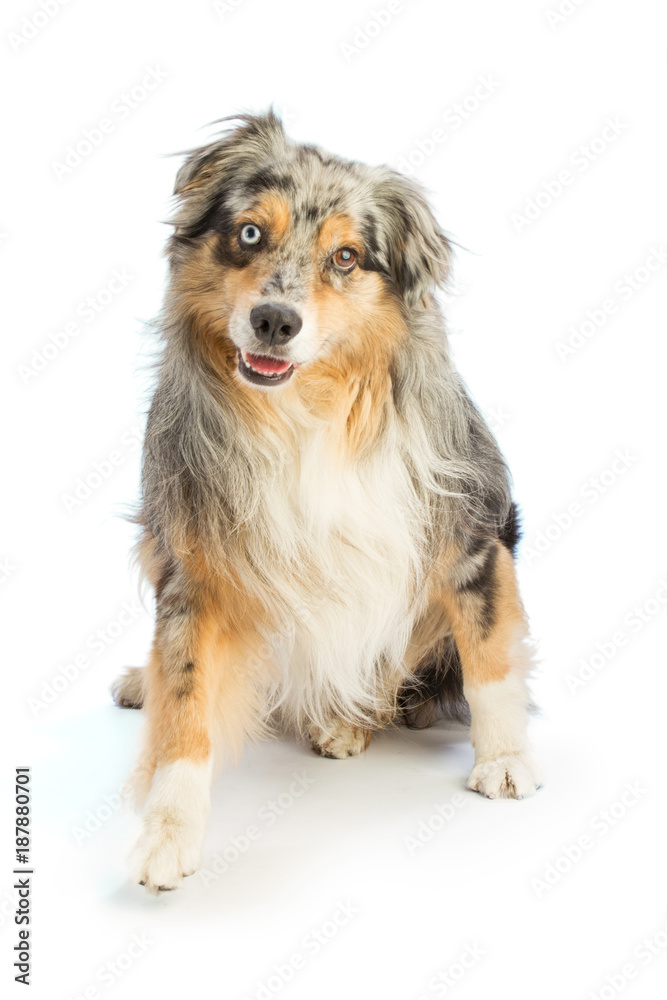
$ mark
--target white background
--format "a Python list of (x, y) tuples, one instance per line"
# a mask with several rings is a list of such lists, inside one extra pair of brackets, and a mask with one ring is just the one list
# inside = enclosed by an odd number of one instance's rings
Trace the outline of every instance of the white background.
[[(32, 765), (34, 798), (33, 996), (38, 998), (182, 996), (245, 997), (520, 998), (658, 997), (667, 978), (664, 825), (664, 636), (667, 554), (664, 537), (665, 287), (664, 25), (660, 6), (647, 0), (562, 2), (564, 17), (549, 16), (559, 2), (403, 0), (380, 28), (372, 17), (388, 3), (320, 4), (298, 0), (238, 0), (233, 4), (72, 0), (46, 19), (35, 1), (3, 6), (4, 173), (0, 252), (4, 285), (2, 607), (5, 629), (0, 935), (3, 980), (13, 977), (12, 800), (14, 766)], [(255, 824), (259, 834), (207, 888), (197, 875), (180, 891), (152, 898), (126, 880), (125, 857), (137, 832), (137, 817), (111, 808), (135, 758), (142, 716), (112, 708), (107, 686), (124, 665), (144, 662), (151, 638), (151, 599), (140, 607), (128, 556), (134, 535), (122, 514), (137, 499), (141, 434), (154, 342), (144, 325), (158, 312), (166, 274), (161, 252), (177, 160), (163, 157), (212, 136), (205, 123), (240, 110), (263, 110), (274, 101), (292, 136), (368, 162), (412, 162), (445, 228), (460, 245), (448, 308), (457, 363), (495, 428), (513, 472), (526, 530), (518, 570), (542, 661), (533, 692), (543, 711), (532, 730), (548, 780), (532, 800), (491, 802), (461, 790), (474, 758), (465, 736), (444, 732), (384, 734), (362, 756), (345, 763), (316, 758), (306, 747), (278, 742), (259, 745), (217, 780), (204, 860), (208, 868)], [(57, 166), (106, 117), (112, 125), (99, 144), (67, 172)], [(357, 910), (317, 951), (308, 934), (334, 918), (341, 902)], [(151, 70), (161, 81), (129, 110), (123, 101)], [(263, 994), (261, 987), (296, 955), (304, 966)], [(132, 277), (111, 301), (104, 292), (115, 268)], [(480, 956), (453, 986), (459, 959), (467, 947)], [(311, 786), (298, 798), (288, 792), (294, 773), (306, 773)], [(579, 346), (564, 357), (558, 348), (589, 320)], [(90, 476), (95, 487), (75, 506), (66, 499)], [(136, 959), (124, 957), (135, 933), (149, 942)], [(102, 481), (93, 475), (114, 451), (118, 465)], [(101, 311), (90, 323), (80, 312), (90, 295)], [(262, 819), (280, 795), (286, 809), (271, 822)], [(595, 655), (587, 681), (573, 688), (572, 680)], [(121, 962), (122, 976), (98, 973), (107, 963)], [(79, 331), (67, 341), (61, 333), (73, 321)], [(419, 830), (431, 840), (409, 849)], [(454, 813), (444, 824), (435, 807)]]

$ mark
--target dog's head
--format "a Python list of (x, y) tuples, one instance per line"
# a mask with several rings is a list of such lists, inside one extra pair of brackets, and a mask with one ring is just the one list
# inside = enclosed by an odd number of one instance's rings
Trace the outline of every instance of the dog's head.
[(360, 356), (375, 337), (390, 339), (406, 328), (406, 313), (425, 308), (435, 287), (446, 279), (450, 248), (417, 185), (386, 167), (374, 168), (327, 154), (314, 146), (298, 144), (288, 139), (277, 116), (271, 112), (258, 117), (244, 116), (224, 137), (191, 153), (177, 175), (175, 190), (178, 203), (169, 250), (177, 299), (195, 321), (201, 335), (226, 345), (219, 349), (244, 382), (270, 389), (288, 382), (295, 370), (339, 350)]

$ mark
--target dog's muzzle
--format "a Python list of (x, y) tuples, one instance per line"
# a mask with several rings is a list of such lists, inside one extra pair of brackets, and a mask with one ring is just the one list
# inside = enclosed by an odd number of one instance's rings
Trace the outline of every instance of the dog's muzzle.
[[(289, 306), (269, 302), (253, 307), (249, 317), (257, 343), (266, 344), (271, 350), (283, 348), (298, 334), (302, 326), (302, 320), (298, 313)], [(263, 354), (258, 352), (238, 350), (238, 371), (245, 380), (255, 385), (266, 386), (274, 386), (289, 381), (298, 363), (273, 354)]]

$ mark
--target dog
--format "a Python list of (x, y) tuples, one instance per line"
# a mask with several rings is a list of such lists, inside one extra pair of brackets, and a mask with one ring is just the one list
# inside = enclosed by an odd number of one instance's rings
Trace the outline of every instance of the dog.
[(425, 726), (445, 717), (468, 721), (476, 759), (466, 787), (489, 797), (524, 798), (541, 784), (528, 740), (530, 647), (513, 558), (520, 531), (506, 464), (490, 430), (453, 366), (436, 292), (449, 276), (451, 249), (418, 184), (387, 167), (370, 167), (291, 140), (273, 110), (261, 115), (236, 116), (216, 140), (188, 154), (176, 177), (173, 231), (168, 241), (169, 281), (160, 327), (163, 344), (144, 442), (138, 562), (157, 599), (155, 634), (148, 668), (125, 672), (112, 689), (118, 705), (146, 708), (146, 741), (134, 779), (145, 799), (142, 833), (133, 854), (133, 877), (152, 891), (173, 889), (198, 867), (209, 808), (213, 758), (238, 755), (245, 742), (284, 727), (305, 737), (322, 756), (341, 759), (362, 753), (375, 730), (392, 725)]

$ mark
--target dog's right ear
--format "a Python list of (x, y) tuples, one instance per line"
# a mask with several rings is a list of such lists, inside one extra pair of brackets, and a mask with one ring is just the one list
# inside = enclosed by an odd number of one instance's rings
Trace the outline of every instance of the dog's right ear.
[(238, 115), (222, 120), (238, 123), (219, 138), (211, 143), (188, 152), (187, 157), (177, 173), (174, 190), (177, 206), (171, 221), (175, 228), (174, 235), (181, 239), (191, 239), (205, 231), (206, 221), (232, 181), (239, 180), (249, 171), (253, 172), (276, 151), (276, 144), (285, 144), (285, 135), (281, 120), (272, 109), (262, 115)]

